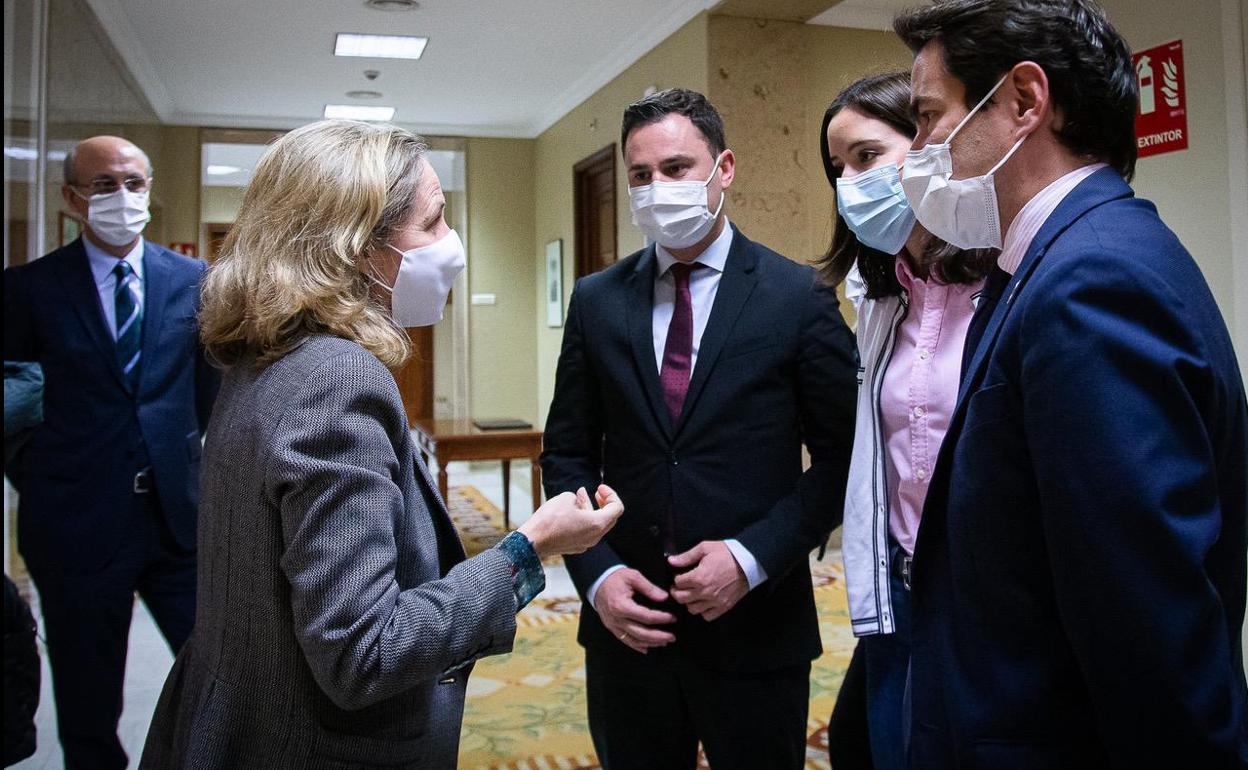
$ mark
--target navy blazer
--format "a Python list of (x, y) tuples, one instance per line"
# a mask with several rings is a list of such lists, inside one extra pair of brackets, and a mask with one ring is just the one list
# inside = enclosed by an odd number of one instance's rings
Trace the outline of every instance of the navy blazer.
[[(663, 399), (652, 334), (653, 293), (657, 260), (652, 246), (578, 282), (570, 303), (541, 464), (548, 495), (606, 482), (620, 494), (627, 511), (599, 546), (565, 561), (581, 596), (607, 568), (618, 563), (637, 569), (662, 588), (669, 588), (673, 577), (662, 553), (669, 538), (680, 553), (705, 540), (739, 539), (769, 576), (723, 617), (709, 623), (668, 602), (678, 618), (676, 649), (708, 667), (730, 670), (765, 670), (805, 663), (821, 653), (807, 557), (840, 521), (853, 432), (856, 379), (854, 340), (840, 314), (834, 289), (821, 284), (812, 270), (751, 242), (736, 230), (700, 347), (683, 413), (673, 426)], [(590, 605), (583, 608), (579, 639), (588, 649), (628, 656), (637, 655), (609, 634)], [(812, 466), (803, 474), (801, 452), (803, 441), (811, 454)]]
[(122, 373), (81, 238), (37, 260), (4, 270), (4, 359), (39, 362), (45, 375), (44, 421), (21, 450), (16, 463), (22, 481), (19, 522), (19, 545), (28, 562), (86, 571), (105, 566), (120, 544), (131, 521), (123, 514), (133, 497), (134, 474), (149, 464), (160, 508), (180, 546), (195, 549), (199, 449), (220, 378), (202, 357), (196, 316), (204, 263), (144, 241), (144, 307), (138, 392), (131, 392)]
[(929, 490), (916, 546), (913, 581), (912, 731), (910, 765), (915, 768), (1239, 768), (1245, 760), (1245, 680), (1240, 633), (1244, 621), (1248, 504), (1248, 408), (1232, 342), (1200, 269), (1150, 203), (1137, 198), (1113, 169), (1103, 169), (1082, 182), (1048, 218), (1007, 286), (972, 358)]

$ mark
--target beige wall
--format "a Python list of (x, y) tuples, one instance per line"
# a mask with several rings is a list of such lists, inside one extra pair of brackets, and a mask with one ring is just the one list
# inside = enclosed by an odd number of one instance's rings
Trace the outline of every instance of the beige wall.
[[(540, 135), (535, 142), (534, 186), (535, 204), (535, 230), (528, 261), (535, 271), (531, 295), (535, 304), (537, 404), (539, 421), (544, 421), (552, 394), (562, 328), (547, 328), (543, 291), (545, 278), (545, 243), (555, 239), (563, 239), (565, 308), (572, 289), (575, 261), (573, 219), (572, 170), (575, 163), (609, 144), (617, 143), (623, 107), (641, 98), (648, 87), (666, 88), (679, 86), (705, 92), (707, 87), (707, 16), (697, 16)], [(617, 251), (621, 258), (645, 245), (643, 236), (631, 223), (625, 175), (617, 153)]]
[[(1111, 19), (1134, 50), (1148, 48), (1177, 39), (1182, 39), (1188, 98), (1189, 149), (1140, 159), (1133, 185), (1138, 195), (1155, 202), (1162, 217), (1192, 253), (1207, 278), (1228, 325), (1241, 330), (1235, 343), (1242, 365), (1248, 360), (1248, 343), (1243, 316), (1248, 315), (1248, 307), (1236, 307), (1237, 283), (1241, 292), (1248, 278), (1243, 238), (1232, 240), (1233, 219), (1244, 220), (1244, 210), (1232, 211), (1232, 184), (1243, 184), (1244, 169), (1228, 165), (1228, 82), (1243, 87), (1243, 72), (1228, 74), (1224, 56), (1223, 3), (1218, 0), (1193, 0), (1178, 4), (1163, 0), (1101, 0)], [(1244, 121), (1241, 92), (1240, 132)], [(1238, 137), (1241, 159), (1244, 135)], [(1235, 255), (1240, 266), (1237, 273)]]
[[(537, 375), (534, 365), (537, 309), (534, 300), (537, 282), (533, 256), (535, 210), (533, 177), (536, 140), (475, 138), (467, 140), (466, 163), (468, 218), (469, 285), (471, 294), (495, 294), (496, 305), (470, 305), (470, 386), (473, 417), (515, 417), (532, 421), (537, 419)], [(468, 296), (454, 301), (468, 301)]]
[(241, 206), (245, 188), (236, 187), (206, 186), (201, 189), (201, 196), (199, 220), (204, 223), (227, 223), (234, 222)]
[(809, 211), (803, 166), (809, 165), (810, 153), (806, 151), (818, 130), (806, 131), (805, 67), (807, 58), (806, 24), (712, 15), (709, 20), (708, 64), (709, 76), (708, 98), (723, 117), (727, 143), (736, 157), (736, 176), (725, 208), (730, 219), (750, 238), (798, 261), (811, 254), (808, 232)]

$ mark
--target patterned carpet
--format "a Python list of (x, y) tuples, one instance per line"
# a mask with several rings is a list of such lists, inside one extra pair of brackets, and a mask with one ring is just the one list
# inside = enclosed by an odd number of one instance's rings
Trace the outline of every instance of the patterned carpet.
[[(464, 770), (598, 770), (585, 719), (583, 650), (574, 642), (580, 603), (576, 597), (542, 595), (521, 612), (513, 653), (481, 660), (470, 677), (458, 766)], [(824, 729), (854, 644), (849, 625), (840, 565), (812, 561), (816, 599), (819, 608), (824, 652), (812, 669), (807, 769), (828, 770)], [(473, 487), (451, 487), (449, 507), (469, 553), (477, 553), (502, 537), (502, 513)], [(557, 560), (548, 569), (562, 569)]]

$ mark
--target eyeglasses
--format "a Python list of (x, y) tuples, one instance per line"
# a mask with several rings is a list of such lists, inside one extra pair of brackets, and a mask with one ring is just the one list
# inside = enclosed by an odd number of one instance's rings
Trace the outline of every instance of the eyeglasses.
[(89, 190), (91, 195), (102, 195), (114, 193), (119, 190), (122, 185), (131, 193), (141, 193), (149, 190), (152, 178), (134, 175), (126, 177), (120, 184), (116, 179), (109, 177), (100, 177), (95, 179), (88, 185), (75, 185), (81, 188)]

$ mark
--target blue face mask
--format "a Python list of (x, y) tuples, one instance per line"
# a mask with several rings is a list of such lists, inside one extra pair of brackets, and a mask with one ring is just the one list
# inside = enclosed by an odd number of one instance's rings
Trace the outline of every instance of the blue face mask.
[(861, 243), (890, 255), (898, 254), (904, 246), (915, 224), (915, 217), (903, 190), (897, 165), (887, 164), (853, 176), (836, 180), (837, 208), (850, 229)]

